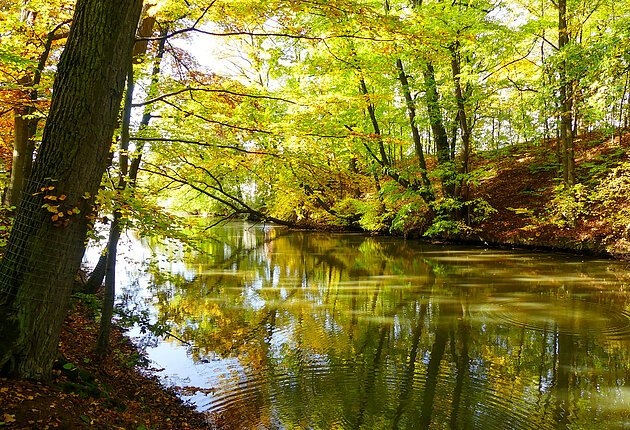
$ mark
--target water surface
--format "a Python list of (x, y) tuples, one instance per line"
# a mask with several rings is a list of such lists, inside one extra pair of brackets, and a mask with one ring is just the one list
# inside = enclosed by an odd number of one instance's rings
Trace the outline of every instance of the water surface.
[[(136, 332), (163, 379), (180, 390), (182, 396), (207, 413), (211, 428), (228, 429), (597, 429), (630, 428), (630, 297), (627, 292), (630, 272), (623, 262), (519, 251), (433, 245), (400, 239), (349, 234), (303, 232), (234, 222), (211, 231), (202, 253), (130, 240), (125, 256), (128, 281), (121, 297), (128, 307), (146, 308), (153, 322), (164, 324), (181, 340), (149, 341)], [(153, 253), (160, 257), (152, 265), (142, 266)]]

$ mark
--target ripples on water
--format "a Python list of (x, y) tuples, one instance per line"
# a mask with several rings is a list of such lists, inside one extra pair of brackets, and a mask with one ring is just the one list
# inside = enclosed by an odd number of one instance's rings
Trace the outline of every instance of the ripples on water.
[[(158, 276), (156, 266), (144, 273), (129, 273), (140, 282), (126, 295), (149, 305), (153, 318), (166, 323), (193, 347), (166, 342), (147, 350), (156, 367), (165, 367), (162, 377), (172, 385), (186, 387), (182, 395), (208, 414), (210, 425), (222, 429), (484, 429), (630, 428), (630, 307), (626, 287), (630, 274), (623, 263), (557, 255), (432, 246), (409, 241), (353, 235), (294, 232), (233, 224), (216, 233), (226, 242), (211, 241), (204, 254), (185, 253), (175, 248), (161, 250), (175, 259), (160, 268), (174, 276)], [(141, 255), (136, 242), (130, 254)]]

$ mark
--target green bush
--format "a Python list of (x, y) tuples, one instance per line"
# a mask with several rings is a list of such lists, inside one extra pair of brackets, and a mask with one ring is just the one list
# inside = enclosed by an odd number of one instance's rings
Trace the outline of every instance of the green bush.
[(589, 191), (585, 185), (581, 184), (577, 184), (573, 186), (567, 186), (563, 184), (555, 187), (554, 192), (554, 197), (550, 202), (548, 210), (549, 217), (548, 220), (552, 224), (562, 228), (567, 227), (575, 227), (579, 218), (589, 213)]
[(432, 223), (426, 231), (424, 235), (429, 237), (444, 236), (457, 236), (466, 235), (476, 232), (475, 226), (486, 220), (493, 214), (497, 212), (485, 199), (481, 198), (464, 201), (454, 198), (443, 198), (433, 203), (433, 209), (435, 213), (435, 217)]

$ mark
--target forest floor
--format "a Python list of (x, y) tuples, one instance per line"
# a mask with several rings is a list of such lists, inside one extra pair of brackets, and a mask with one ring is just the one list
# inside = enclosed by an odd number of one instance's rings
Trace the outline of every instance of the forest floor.
[(473, 197), (482, 197), (497, 211), (461, 238), (501, 246), (521, 246), (613, 256), (627, 259), (630, 255), (630, 133), (612, 137), (597, 132), (577, 136), (575, 140), (576, 186), (559, 192), (560, 178), (556, 140), (510, 146), (477, 154), (474, 159), (474, 166), (485, 173), (471, 192)]
[(60, 344), (60, 357), (55, 367), (52, 381), (47, 384), (0, 378), (0, 429), (109, 429), (142, 430), (171, 429), (177, 430), (208, 429), (203, 415), (181, 401), (174, 392), (164, 389), (155, 376), (151, 376), (150, 371), (142, 366), (142, 357), (137, 350), (119, 329), (114, 328), (111, 340), (112, 352), (101, 361), (93, 353), (98, 329), (98, 325), (89, 307), (77, 302), (72, 308), (64, 324)]
[[(558, 169), (555, 141), (509, 146), (496, 151), (486, 151), (475, 156), (475, 166), (486, 172), (471, 191), (472, 197), (482, 197), (497, 211), (461, 238), (502, 246), (523, 246), (594, 253), (625, 257), (630, 256), (630, 133), (620, 139), (593, 133), (576, 138), (576, 169), (578, 186), (563, 195), (558, 193)], [(97, 324), (90, 307), (76, 302), (65, 322), (60, 343), (60, 356), (51, 382), (47, 384), (0, 378), (0, 429), (125, 429), (138, 430), (161, 429), (209, 429), (202, 414), (180, 401), (175, 392), (165, 389), (146, 367), (141, 366), (142, 356), (118, 328), (112, 332), (112, 353), (101, 361), (92, 353), (96, 340)], [(4, 231), (9, 227), (0, 219), (0, 228)]]

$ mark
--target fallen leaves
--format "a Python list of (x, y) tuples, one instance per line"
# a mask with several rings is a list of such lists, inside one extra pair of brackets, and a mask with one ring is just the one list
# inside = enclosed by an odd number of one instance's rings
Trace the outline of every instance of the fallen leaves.
[[(5, 428), (13, 430), (68, 428), (113, 429), (187, 429), (192, 430), (208, 428), (204, 416), (181, 402), (173, 392), (163, 389), (155, 377), (143, 375), (135, 368), (128, 365), (132, 356), (137, 356), (138, 352), (118, 329), (112, 332), (112, 354), (101, 361), (91, 353), (95, 345), (97, 323), (80, 304), (72, 312), (66, 320), (60, 343), (60, 352), (66, 362), (58, 365), (50, 384), (42, 384), (26, 381), (0, 378), (0, 430)], [(72, 380), (73, 372), (81, 375), (79, 379)], [(97, 386), (99, 390), (76, 390)], [(82, 378), (94, 378), (87, 384)]]
[(3, 420), (2, 424), (8, 424), (16, 422), (15, 415), (6, 413), (4, 414), (3, 415)]

